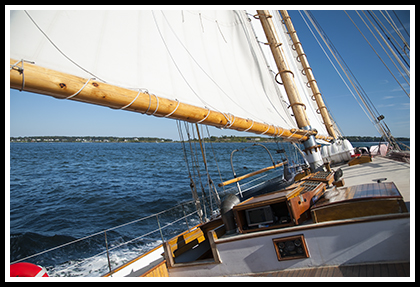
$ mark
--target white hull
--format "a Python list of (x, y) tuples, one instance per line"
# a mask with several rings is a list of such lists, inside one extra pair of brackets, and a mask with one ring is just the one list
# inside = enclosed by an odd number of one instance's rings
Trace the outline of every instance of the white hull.
[[(342, 224), (321, 223), (302, 231), (305, 227), (293, 227), (281, 230), (260, 232), (256, 234), (238, 236), (234, 239), (224, 238), (215, 241), (221, 260), (220, 264), (195, 265), (169, 268), (169, 276), (193, 277), (200, 276), (224, 276), (243, 275), (264, 272), (301, 268), (328, 266), (357, 264), (377, 262), (408, 262), (410, 257), (410, 241), (409, 234), (410, 230), (409, 217), (390, 220), (371, 221), (356, 223), (342, 221)], [(279, 261), (277, 258), (272, 239), (285, 237), (304, 234), (310, 256), (309, 258)]]

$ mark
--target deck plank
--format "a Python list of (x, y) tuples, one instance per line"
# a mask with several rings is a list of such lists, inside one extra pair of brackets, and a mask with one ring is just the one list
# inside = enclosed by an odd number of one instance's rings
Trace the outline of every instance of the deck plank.
[(325, 266), (309, 268), (289, 269), (291, 270), (278, 271), (250, 274), (250, 276), (257, 277), (410, 277), (410, 262), (405, 263), (387, 263), (365, 264), (355, 265), (333, 266)]

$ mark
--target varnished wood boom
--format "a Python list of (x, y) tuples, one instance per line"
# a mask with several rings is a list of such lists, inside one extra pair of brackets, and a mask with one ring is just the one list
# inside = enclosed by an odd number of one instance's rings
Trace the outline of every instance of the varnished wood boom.
[[(287, 129), (234, 116), (228, 116), (220, 112), (215, 111), (148, 94), (145, 92), (140, 92), (104, 83), (91, 79), (91, 80), (41, 67), (35, 65), (30, 63), (24, 63), (24, 71), (19, 70), (19, 64), (10, 71), (10, 88), (17, 89), (52, 96), (61, 99), (65, 99), (77, 93), (71, 100), (79, 101), (108, 107), (116, 109), (123, 108), (128, 111), (143, 113), (160, 117), (166, 117), (194, 123), (200, 123), (221, 128), (225, 128), (273, 136), (278, 136), (293, 141), (303, 141), (307, 139), (306, 134), (291, 131)], [(317, 135), (317, 139), (331, 140), (333, 138)], [(10, 66), (15, 65), (18, 61), (14, 59), (10, 59)], [(24, 84), (21, 82), (24, 74)]]

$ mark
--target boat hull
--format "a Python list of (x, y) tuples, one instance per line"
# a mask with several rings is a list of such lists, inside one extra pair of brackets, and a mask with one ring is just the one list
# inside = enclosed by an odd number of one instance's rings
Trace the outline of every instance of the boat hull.
[[(396, 215), (377, 216), (323, 223), (298, 226), (276, 230), (263, 231), (257, 233), (223, 237), (215, 240), (215, 245), (219, 254), (221, 263), (217, 264), (191, 264), (169, 268), (169, 276), (191, 277), (202, 276), (238, 276), (263, 272), (278, 271), (299, 268), (305, 268), (386, 262), (410, 262), (410, 232), (409, 213)], [(279, 260), (272, 240), (290, 237), (303, 234), (310, 257), (286, 260)]]

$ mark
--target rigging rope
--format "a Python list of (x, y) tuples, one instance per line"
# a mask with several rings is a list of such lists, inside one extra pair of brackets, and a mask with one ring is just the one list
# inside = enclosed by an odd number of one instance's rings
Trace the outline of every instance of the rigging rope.
[(346, 11), (344, 11), (358, 30), (362, 35), (369, 45), (373, 50), (378, 57), (385, 66), (402, 89), (407, 95), (409, 98), (410, 96), (408, 92), (407, 94), (407, 92), (399, 81), (382, 59), (370, 43), (352, 19)]
[[(372, 25), (377, 33), (381, 38), (400, 65), (404, 71), (406, 75), (410, 76), (410, 72), (409, 71), (398, 58), (394, 51), (391, 48), (384, 38), (378, 30), (373, 24), (372, 22), (367, 16), (365, 11), (362, 11), (366, 17)], [(381, 46), (390, 59), (397, 69), (407, 82), (409, 85), (409, 81), (406, 80), (404, 76), (400, 71), (397, 66), (389, 55), (386, 51), (384, 47), (381, 45), (379, 41), (370, 29), (369, 29), (375, 38)], [(369, 11), (368, 10), (369, 15), (370, 15), (381, 30), (385, 35), (386, 36), (387, 36), (380, 25), (378, 24), (377, 19), (381, 25), (382, 24), (376, 16), (377, 15), (373, 14)], [(390, 40), (388, 36), (388, 39), (395, 49), (399, 53), (394, 44)], [(360, 18), (362, 18), (357, 11), (356, 12)], [(401, 54), (400, 53), (401, 58), (405, 61), (405, 59), (403, 59)], [(363, 21), (368, 28), (369, 28), (367, 24)], [(409, 68), (409, 65), (406, 61), (406, 63)]]
[[(200, 218), (200, 222), (203, 222), (203, 210), (204, 208), (204, 218), (208, 217), (206, 215), (205, 200), (203, 200), (203, 209), (200, 204), (200, 202), (199, 197), (197, 191), (196, 184), (194, 180), (195, 176), (194, 161), (193, 151), (190, 138), (189, 133), (187, 130), (187, 126), (185, 126), (186, 131), (188, 136), (188, 140), (190, 145), (191, 159), (192, 160), (191, 164), (191, 168), (190, 170), (190, 165), (188, 159), (187, 150), (185, 146), (185, 142), (183, 134), (181, 125), (181, 121), (177, 120), (177, 125), (180, 139), (182, 144), (184, 155), (184, 159), (187, 166), (188, 173), (190, 181), (190, 186), (193, 198), (196, 204), (196, 208), (198, 212)], [(202, 191), (203, 198), (205, 198), (205, 192), (201, 182), (201, 177), (199, 174), (200, 183)], [(191, 170), (192, 168), (192, 172), (191, 174)], [(186, 124), (185, 121), (184, 124)]]
[[(371, 117), (370, 119), (381, 135), (386, 138), (389, 143), (397, 150), (401, 150), (395, 139), (392, 135), (390, 130), (386, 124), (383, 120), (383, 115), (380, 115), (364, 90), (346, 63), (320, 26), (313, 15), (309, 11), (305, 11), (305, 13), (320, 36), (324, 42), (339, 65), (361, 100), (369, 113)], [(320, 46), (322, 45), (317, 41)], [(308, 25), (306, 21), (304, 22)], [(355, 95), (352, 93), (353, 97)]]

